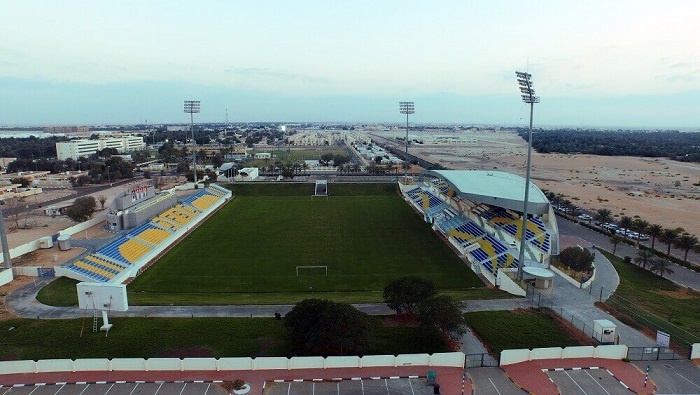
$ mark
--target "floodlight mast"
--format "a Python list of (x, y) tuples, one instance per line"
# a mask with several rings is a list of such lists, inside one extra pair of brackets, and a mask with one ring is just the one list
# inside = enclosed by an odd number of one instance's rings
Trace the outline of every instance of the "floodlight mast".
[(3, 256), (3, 262), (4, 268), (8, 269), (12, 268), (8, 242), (5, 229), (4, 222), (3, 211), (1, 205), (5, 202), (0, 200), (0, 242), (2, 250)]
[(407, 179), (407, 174), (409, 165), (408, 162), (408, 139), (409, 123), (408, 125), (409, 118), (409, 114), (415, 114), (414, 102), (405, 102), (403, 101), (398, 104), (400, 104), (400, 113), (406, 115), (406, 128), (405, 151), (405, 166), (404, 181), (408, 180)]
[(193, 161), (193, 166), (194, 180), (195, 186), (197, 183), (196, 155), (196, 143), (194, 135), (193, 116), (194, 113), (200, 113), (200, 101), (188, 100), (184, 100), (184, 112), (190, 114), (191, 120), (192, 145)]
[(530, 184), (531, 163), (532, 131), (534, 104), (540, 102), (540, 98), (535, 96), (535, 92), (532, 87), (531, 74), (524, 72), (520, 72), (516, 71), (516, 75), (521, 93), (521, 97), (524, 103), (530, 104), (530, 113), (528, 137), (528, 143), (525, 185), (524, 192), (522, 224), (519, 255), (518, 274), (518, 280), (523, 281), (523, 269), (525, 258), (526, 235)]

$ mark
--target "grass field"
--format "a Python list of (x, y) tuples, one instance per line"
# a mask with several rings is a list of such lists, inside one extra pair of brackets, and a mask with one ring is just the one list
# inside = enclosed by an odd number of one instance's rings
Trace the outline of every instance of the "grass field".
[[(16, 319), (0, 321), (0, 332), (4, 334), (0, 345), (0, 360), (64, 358), (172, 357), (199, 356), (228, 357), (291, 356), (288, 330), (282, 323), (271, 318), (116, 318), (109, 320), (115, 325), (106, 337), (104, 332), (92, 333), (92, 317), (90, 313), (85, 319), (57, 320)], [(376, 319), (374, 327), (372, 350), (376, 353), (389, 354), (433, 352), (446, 352), (445, 347), (437, 344), (425, 344), (416, 328), (384, 326)]]
[(605, 302), (620, 312), (626, 314), (636, 321), (638, 325), (645, 326), (654, 331), (658, 329), (671, 334), (671, 340), (687, 347), (691, 344), (700, 342), (700, 293), (677, 285), (668, 280), (632, 264), (628, 264), (618, 257), (601, 250), (614, 266), (620, 277), (620, 283), (614, 295)]
[[(331, 184), (329, 188), (330, 198), (311, 198), (312, 184), (273, 185), (233, 185), (235, 198), (128, 286), (130, 304), (226, 304), (249, 303), (293, 303), (312, 296), (347, 302), (381, 301), (383, 288), (393, 279), (409, 274), (431, 279), (438, 288), (458, 298), (493, 297), (496, 293), (483, 289), (483, 284), (467, 266), (398, 195), (394, 184)], [(323, 269), (302, 269), (297, 277), (296, 266), (328, 266), (328, 276)]]
[(304, 160), (319, 160), (323, 154), (328, 154), (350, 156), (347, 148), (343, 148), (330, 146), (329, 147), (308, 149), (290, 150), (285, 149), (262, 150), (255, 150), (250, 153), (252, 155), (259, 152), (270, 152), (274, 157), (268, 160), (253, 160), (246, 163), (246, 167), (265, 167), (279, 162), (283, 165), (298, 163), (303, 163)]
[(503, 350), (510, 349), (529, 349), (543, 347), (563, 347), (580, 345), (578, 341), (569, 336), (554, 320), (544, 313), (533, 310), (520, 310), (516, 311), (489, 311), (466, 313), (467, 323), (482, 340), (494, 352), (499, 353)]

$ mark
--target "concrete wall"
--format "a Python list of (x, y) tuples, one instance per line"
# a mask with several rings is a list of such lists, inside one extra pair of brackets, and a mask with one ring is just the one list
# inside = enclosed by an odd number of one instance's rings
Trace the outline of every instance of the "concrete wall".
[(623, 345), (602, 345), (597, 347), (589, 346), (581, 346), (561, 348), (556, 347), (550, 348), (538, 348), (531, 350), (524, 349), (510, 350), (505, 350), (501, 352), (500, 362), (501, 366), (539, 359), (556, 359), (581, 358), (624, 359), (627, 354), (627, 346)]
[(522, 296), (526, 296), (526, 291), (515, 282), (506, 274), (505, 274), (503, 269), (499, 269), (498, 280), (500, 289), (514, 295)]
[(700, 359), (700, 343), (696, 343), (691, 346), (691, 354), (690, 359), (696, 360), (694, 359)]
[(13, 270), (0, 270), (0, 285), (4, 285), (10, 283), (13, 279)]
[(147, 359), (133, 358), (103, 359), (54, 359), (34, 361), (21, 360), (17, 361), (0, 361), (0, 374), (90, 371), (196, 371), (208, 370), (213, 371), (277, 369), (284, 370), (317, 368), (319, 369), (353, 367), (398, 366), (445, 366), (460, 367), (464, 365), (465, 355), (460, 352), (450, 353), (391, 355), (378, 355), (359, 357), (355, 356), (343, 357), (296, 357), (292, 358), (280, 357), (238, 358), (187, 358), (183, 359), (175, 358), (151, 358)]

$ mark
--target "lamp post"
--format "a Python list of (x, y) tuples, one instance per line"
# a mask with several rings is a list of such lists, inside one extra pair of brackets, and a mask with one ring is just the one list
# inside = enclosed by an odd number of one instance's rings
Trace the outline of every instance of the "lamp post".
[(523, 277), (523, 269), (525, 256), (526, 236), (528, 209), (528, 205), (530, 184), (531, 162), (532, 131), (534, 104), (540, 102), (540, 98), (535, 96), (535, 92), (532, 87), (531, 74), (524, 72), (520, 72), (516, 71), (516, 75), (521, 93), (521, 97), (524, 103), (530, 104), (530, 113), (528, 139), (528, 145), (526, 167), (526, 173), (523, 206), (523, 213), (521, 234), (518, 271), (518, 280), (522, 281)]
[(406, 115), (406, 128), (405, 151), (405, 177), (404, 181), (408, 180), (407, 179), (408, 165), (408, 153), (407, 155), (408, 147), (408, 137), (409, 125), (408, 127), (409, 114), (414, 114), (415, 112), (414, 106), (414, 102), (403, 102), (403, 101), (398, 104), (400, 104), (400, 113)]
[(200, 101), (188, 100), (184, 100), (184, 112), (190, 114), (191, 120), (192, 145), (193, 157), (194, 176), (194, 180), (195, 186), (197, 183), (196, 155), (196, 144), (194, 136), (193, 117), (193, 113), (200, 113)]

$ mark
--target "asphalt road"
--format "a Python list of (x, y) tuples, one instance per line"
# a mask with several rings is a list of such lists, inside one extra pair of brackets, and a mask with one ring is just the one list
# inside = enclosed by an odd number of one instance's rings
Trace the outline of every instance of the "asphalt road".
[[(557, 222), (560, 234), (572, 235), (579, 237), (592, 243), (596, 246), (611, 252), (613, 251), (613, 246), (609, 241), (609, 237), (568, 220), (557, 215)], [(700, 273), (691, 270), (671, 262), (671, 269), (675, 272), (664, 276), (682, 286), (688, 287), (696, 290), (700, 290)], [(616, 255), (621, 257), (628, 256), (634, 258), (637, 254), (637, 249), (633, 246), (623, 243), (618, 243), (616, 250)]]

